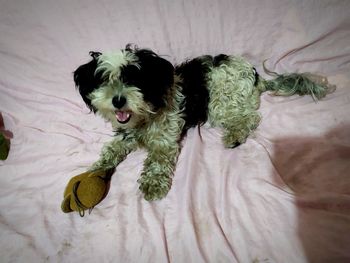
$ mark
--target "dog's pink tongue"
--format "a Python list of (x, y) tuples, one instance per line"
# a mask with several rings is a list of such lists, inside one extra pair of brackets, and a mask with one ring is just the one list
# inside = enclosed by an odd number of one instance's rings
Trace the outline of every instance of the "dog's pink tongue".
[(121, 122), (123, 122), (127, 120), (129, 118), (130, 114), (126, 112), (122, 111), (118, 111), (116, 114), (117, 119)]

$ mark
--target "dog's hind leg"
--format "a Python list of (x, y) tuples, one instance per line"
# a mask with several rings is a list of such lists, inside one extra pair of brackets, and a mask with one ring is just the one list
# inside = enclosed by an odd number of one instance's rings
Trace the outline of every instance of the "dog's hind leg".
[(250, 111), (244, 111), (240, 112), (240, 111), (233, 112), (230, 118), (225, 121), (222, 125), (223, 130), (223, 138), (222, 138), (224, 145), (228, 148), (232, 148), (241, 144), (245, 142), (247, 138), (252, 132), (252, 131), (256, 129), (259, 124), (261, 118), (258, 112), (254, 110)]
[(250, 133), (257, 127), (260, 121), (260, 116), (257, 110), (260, 103), (260, 95), (261, 91), (257, 85), (256, 76), (256, 72), (252, 66), (242, 58), (236, 57), (229, 57), (229, 60), (227, 60), (217, 67), (213, 67), (211, 71), (208, 75), (208, 87), (210, 96), (210, 100), (208, 106), (208, 118), (211, 125), (215, 127), (219, 127), (224, 130), (223, 141), (225, 147), (231, 148), (245, 142)]

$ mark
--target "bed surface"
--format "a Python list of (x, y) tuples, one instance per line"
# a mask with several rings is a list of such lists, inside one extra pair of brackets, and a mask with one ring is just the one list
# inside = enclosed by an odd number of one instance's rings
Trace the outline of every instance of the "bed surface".
[[(285, 262), (350, 262), (350, 1), (265, 1), (188, 1), (134, 0), (98, 1), (17, 0), (0, 2), (0, 109), (7, 129), (13, 133), (9, 158), (0, 162), (0, 262)], [(97, 159), (103, 143), (111, 139), (112, 133), (109, 125), (89, 112), (74, 87), (72, 72), (80, 65), (88, 61), (88, 51), (108, 51), (122, 48), (128, 43), (134, 43), (141, 47), (150, 48), (174, 63), (203, 54), (233, 54), (245, 56), (265, 78), (261, 63), (266, 59), (269, 69), (279, 72), (312, 72), (325, 75), (331, 83), (336, 85), (338, 90), (316, 103), (309, 96), (275, 97), (266, 93), (262, 95), (261, 106), (262, 123), (245, 144), (233, 149), (224, 149), (220, 139), (221, 130), (206, 127), (190, 129), (183, 142), (171, 190), (165, 199), (155, 202), (145, 201), (139, 191), (137, 181), (146, 153), (142, 150), (132, 153), (117, 169), (112, 179), (109, 194), (90, 214), (81, 219), (77, 213), (63, 214), (60, 209), (64, 187), (71, 177), (84, 171)]]

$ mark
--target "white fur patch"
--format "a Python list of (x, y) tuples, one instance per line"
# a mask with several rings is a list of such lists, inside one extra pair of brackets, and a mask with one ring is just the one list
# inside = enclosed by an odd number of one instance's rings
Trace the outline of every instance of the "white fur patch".
[(103, 54), (98, 57), (98, 66), (96, 70), (96, 72), (102, 72), (102, 76), (103, 78), (107, 78), (109, 82), (113, 81), (119, 78), (121, 69), (121, 67), (130, 64), (134, 65), (138, 67), (137, 60), (137, 58), (133, 53), (123, 50), (119, 51), (106, 53)]
[[(212, 69), (208, 76), (208, 87), (211, 99), (208, 106), (209, 114), (209, 122), (214, 126), (218, 126), (222, 127), (224, 122), (232, 122), (231, 118), (235, 118), (235, 112), (242, 112), (247, 108), (254, 108), (254, 111), (258, 106), (258, 101), (259, 95), (258, 89), (254, 86), (255, 78), (255, 73), (251, 64), (244, 60), (243, 58), (231, 56), (229, 61), (217, 67)], [(253, 104), (254, 106), (248, 105)]]

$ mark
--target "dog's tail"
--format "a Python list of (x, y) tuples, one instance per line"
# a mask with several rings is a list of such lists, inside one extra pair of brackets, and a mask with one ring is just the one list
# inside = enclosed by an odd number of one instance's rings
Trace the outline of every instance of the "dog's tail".
[(287, 96), (296, 94), (303, 95), (311, 95), (315, 101), (316, 101), (324, 97), (328, 94), (334, 92), (337, 86), (329, 84), (326, 77), (321, 76), (309, 73), (293, 73), (279, 74), (266, 69), (264, 64), (264, 69), (267, 74), (276, 78), (269, 80), (263, 80), (264, 90), (273, 91), (274, 95)]

